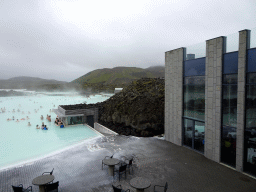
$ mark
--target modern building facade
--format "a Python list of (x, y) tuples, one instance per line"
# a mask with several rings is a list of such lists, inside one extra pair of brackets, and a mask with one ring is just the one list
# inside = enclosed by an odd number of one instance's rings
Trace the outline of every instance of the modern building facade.
[(226, 53), (226, 37), (223, 36), (212, 39), (206, 41), (206, 56), (201, 58), (194, 59), (191, 55), (186, 55), (186, 48), (181, 48), (165, 52), (165, 139), (175, 144), (188, 147), (201, 153), (206, 157), (218, 163), (223, 163), (232, 167), (241, 172), (246, 172), (256, 177), (256, 48), (250, 48), (250, 30), (243, 30), (239, 32), (239, 42), (238, 51)]

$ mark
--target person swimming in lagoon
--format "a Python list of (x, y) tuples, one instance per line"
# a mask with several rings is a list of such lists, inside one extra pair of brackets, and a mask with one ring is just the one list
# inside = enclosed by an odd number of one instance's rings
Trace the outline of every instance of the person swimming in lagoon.
[(18, 118), (16, 121), (17, 122), (19, 122)]
[(36, 129), (40, 129), (39, 125), (36, 125)]
[(26, 116), (27, 120), (29, 119), (28, 115), (27, 118)]
[(28, 122), (28, 126), (31, 126), (30, 122)]
[(51, 117), (50, 114), (47, 118), (50, 123), (51, 121)]
[(40, 118), (41, 118), (42, 121), (43, 119), (43, 115), (42, 114)]

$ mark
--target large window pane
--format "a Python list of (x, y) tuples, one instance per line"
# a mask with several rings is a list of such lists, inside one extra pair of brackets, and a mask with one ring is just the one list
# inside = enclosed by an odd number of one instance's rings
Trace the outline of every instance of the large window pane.
[(223, 54), (223, 74), (238, 73), (238, 53), (237, 51), (235, 52)]
[(222, 126), (222, 131), (221, 148), (221, 160), (222, 162), (232, 166), (235, 167), (236, 161), (236, 128), (227, 126)]
[(247, 90), (246, 105), (246, 118), (245, 137), (245, 152), (244, 171), (256, 176), (256, 88), (255, 73), (250, 73), (248, 74), (247, 75), (247, 83), (251, 85), (246, 85)]
[(196, 59), (190, 60), (188, 60), (184, 62), (184, 76), (204, 76), (205, 74), (205, 57), (203, 58)]
[(204, 147), (205, 139), (204, 141), (205, 131), (205, 125), (204, 123), (195, 121), (195, 134), (194, 145), (194, 149), (195, 149), (201, 152), (204, 152)]
[(255, 65), (256, 61), (256, 48), (252, 49), (248, 49), (247, 52), (247, 72), (256, 72), (256, 63)]
[(184, 78), (185, 85), (184, 86), (184, 115), (185, 117), (189, 117), (201, 120), (204, 120), (205, 118), (205, 80), (204, 82), (205, 77), (203, 76), (194, 76), (192, 77), (188, 77)]
[(234, 166), (235, 166), (236, 162), (236, 139), (237, 117), (237, 74), (230, 74), (228, 75), (223, 75), (222, 96), (222, 114), (221, 145), (221, 161), (229, 165)]
[(192, 144), (193, 130), (193, 121), (188, 119), (184, 119), (184, 145), (188, 146), (192, 148)]

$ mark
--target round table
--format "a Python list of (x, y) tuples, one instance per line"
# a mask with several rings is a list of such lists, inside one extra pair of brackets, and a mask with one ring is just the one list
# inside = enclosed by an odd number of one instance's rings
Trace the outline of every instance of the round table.
[(49, 184), (48, 183), (53, 181), (55, 177), (52, 175), (43, 175), (39, 176), (33, 179), (32, 184), (34, 185), (38, 185), (39, 187), (39, 192), (45, 192), (44, 187), (45, 184)]
[(137, 192), (143, 192), (144, 190), (145, 189), (149, 187), (150, 187), (151, 183), (149, 180), (141, 177), (136, 177), (130, 180), (130, 185), (135, 188)]
[(114, 166), (118, 164), (120, 161), (118, 159), (114, 158), (109, 158), (111, 159), (104, 159), (103, 162), (104, 164), (108, 165), (109, 169), (109, 174), (112, 176), (114, 176)]

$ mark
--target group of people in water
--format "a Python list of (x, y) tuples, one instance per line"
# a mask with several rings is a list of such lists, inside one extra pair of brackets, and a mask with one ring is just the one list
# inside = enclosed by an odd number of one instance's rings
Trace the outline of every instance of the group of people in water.
[[(14, 115), (11, 120), (11, 118), (6, 119), (8, 120), (6, 121), (15, 120)], [(26, 119), (25, 118), (21, 118), (20, 120), (24, 120), (28, 119), (27, 120), (30, 118), (27, 116)], [(16, 122), (19, 122), (19, 119), (18, 120), (17, 118)]]
[[(16, 119), (16, 121), (15, 121), (15, 117), (13, 116), (12, 118), (8, 118), (7, 121), (11, 121), (19, 122), (23, 120), (28, 120), (30, 119), (29, 116), (26, 116), (26, 118)], [(55, 123), (56, 125), (61, 127), (62, 129), (64, 126), (64, 125), (58, 117), (58, 115), (55, 121)], [(43, 130), (48, 130), (48, 127), (43, 123), (45, 122), (42, 122), (42, 126), (36, 125), (36, 129), (40, 129), (41, 128)], [(51, 115), (48, 115), (47, 113), (46, 119), (50, 122), (51, 122)], [(20, 109), (18, 109), (16, 110), (14, 109), (11, 111), (8, 112), (13, 112), (13, 113), (17, 112), (21, 112)], [(1, 108), (0, 112), (4, 113), (6, 110), (5, 106), (4, 108)], [(37, 113), (39, 109), (34, 109), (34, 112)], [(44, 119), (43, 115), (41, 115), (40, 119), (42, 120)], [(31, 124), (32, 123), (28, 122), (28, 126), (31, 126)], [(23, 112), (22, 110), (22, 114), (25, 114), (24, 110)], [(51, 108), (50, 110), (50, 114), (52, 112)], [(40, 106), (40, 108), (43, 108), (43, 106)], [(32, 114), (29, 112), (28, 110), (28, 114)], [(20, 103), (19, 106), (20, 107), (21, 107)], [(54, 106), (55, 108), (55, 105)]]
[[(46, 126), (43, 121), (42, 124), (41, 129), (44, 130), (48, 130), (47, 124)], [(39, 124), (38, 126), (37, 124), (36, 129), (40, 129)]]
[(57, 126), (61, 126), (61, 128), (65, 126), (63, 124), (59, 118), (56, 118), (55, 123)]

